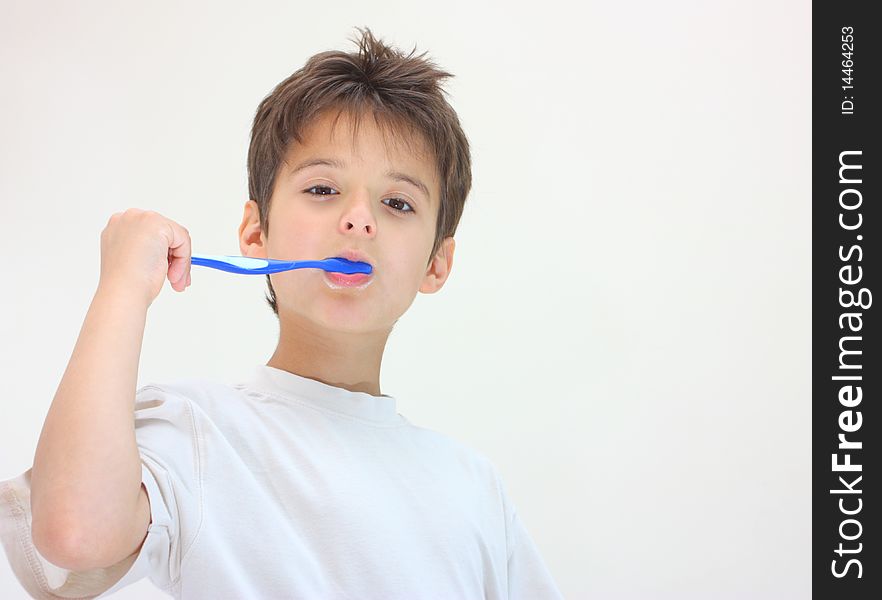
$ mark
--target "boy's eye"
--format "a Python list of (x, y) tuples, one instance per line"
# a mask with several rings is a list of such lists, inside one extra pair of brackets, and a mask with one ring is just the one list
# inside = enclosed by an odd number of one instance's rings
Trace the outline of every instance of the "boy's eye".
[[(407, 213), (413, 213), (414, 211), (413, 207), (407, 202), (402, 199), (398, 198), (389, 198), (390, 203), (388, 205), (393, 207), (396, 211)], [(408, 210), (404, 210), (395, 206), (392, 206), (392, 203), (397, 203), (400, 205), (406, 205), (408, 208)]]
[(330, 195), (332, 194), (324, 193), (317, 193), (311, 191), (317, 189), (332, 191), (332, 188), (331, 188), (327, 186), (320, 185), (316, 185), (318, 186), (313, 186), (305, 191), (314, 195)]
[[(401, 213), (413, 213), (415, 212), (412, 206), (407, 202), (400, 198), (388, 198), (389, 202), (388, 206)], [(328, 186), (320, 185), (316, 185), (304, 190), (307, 193), (314, 195), (319, 195), (323, 196), (330, 195), (335, 195), (338, 193)], [(398, 207), (400, 206), (404, 206), (405, 204), (408, 208), (406, 209)], [(314, 190), (321, 190), (319, 191), (312, 191)]]

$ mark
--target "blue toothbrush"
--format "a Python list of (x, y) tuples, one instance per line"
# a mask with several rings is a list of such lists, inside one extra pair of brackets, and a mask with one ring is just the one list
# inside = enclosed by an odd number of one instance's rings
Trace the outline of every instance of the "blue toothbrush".
[(330, 272), (337, 272), (347, 274), (363, 273), (368, 274), (372, 272), (372, 266), (368, 263), (340, 258), (328, 258), (321, 260), (286, 261), (274, 259), (253, 258), (241, 256), (191, 254), (191, 264), (208, 267), (233, 273), (244, 274), (268, 274), (303, 268), (318, 268)]

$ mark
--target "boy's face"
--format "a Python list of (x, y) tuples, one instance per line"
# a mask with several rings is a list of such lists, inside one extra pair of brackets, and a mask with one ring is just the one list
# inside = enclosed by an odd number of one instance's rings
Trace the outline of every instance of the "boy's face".
[[(342, 287), (333, 283), (322, 269), (299, 269), (271, 275), (280, 318), (305, 318), (327, 329), (351, 332), (388, 331), (412, 303), (418, 291), (431, 294), (441, 288), (451, 269), (455, 243), (452, 237), (446, 238), (430, 264), (429, 257), (434, 240), (440, 186), (432, 158), (413, 153), (389, 135), (385, 145), (383, 133), (369, 113), (361, 118), (353, 145), (349, 116), (343, 112), (332, 131), (335, 110), (317, 118), (305, 133), (302, 143), (292, 142), (276, 177), (271, 201), (268, 235), (260, 231), (257, 202), (249, 199), (239, 231), (241, 253), (246, 256), (290, 260), (321, 260), (351, 249), (363, 252), (374, 269), (368, 282), (356, 287)], [(396, 172), (425, 185), (426, 191), (413, 183), (388, 174)], [(340, 165), (318, 164), (297, 168), (316, 159), (335, 161)]]

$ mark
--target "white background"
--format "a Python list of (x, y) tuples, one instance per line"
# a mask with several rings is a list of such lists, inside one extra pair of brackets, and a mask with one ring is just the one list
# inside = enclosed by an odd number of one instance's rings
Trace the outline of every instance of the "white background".
[[(566, 598), (809, 598), (810, 588), (811, 4), (789, 0), (543, 3), (435, 2), (29, 2), (3, 0), (0, 35), (0, 214), (3, 271), (0, 318), (0, 480), (30, 468), (39, 433), (99, 279), (99, 235), (111, 214), (129, 207), (156, 210), (190, 229), (194, 253), (239, 254), (236, 232), (247, 197), (246, 159), (251, 121), (260, 100), (315, 52), (353, 49), (357, 25), (406, 51), (415, 46), (456, 76), (445, 85), (473, 147), (474, 185), (459, 228), (452, 276), (438, 295), (420, 295), (390, 335), (380, 385), (410, 420), (469, 444), (496, 463), (524, 522)], [(201, 375), (232, 383), (268, 360), (276, 344), (277, 321), (264, 302), (265, 279), (193, 267), (191, 287), (182, 295), (166, 286), (149, 311), (138, 383)], [(0, 562), (0, 597), (25, 597), (5, 559)], [(114, 596), (129, 599), (165, 597), (145, 579)]]

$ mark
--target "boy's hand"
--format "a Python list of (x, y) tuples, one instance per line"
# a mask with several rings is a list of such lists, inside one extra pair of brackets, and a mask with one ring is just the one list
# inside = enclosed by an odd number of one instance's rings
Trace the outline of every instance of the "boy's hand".
[(190, 284), (191, 242), (188, 230), (177, 223), (153, 211), (130, 208), (123, 212), (113, 214), (101, 235), (101, 268), (99, 288), (112, 288), (124, 290), (126, 294), (133, 293), (149, 306), (158, 295), (167, 276), (175, 291), (181, 292)]

